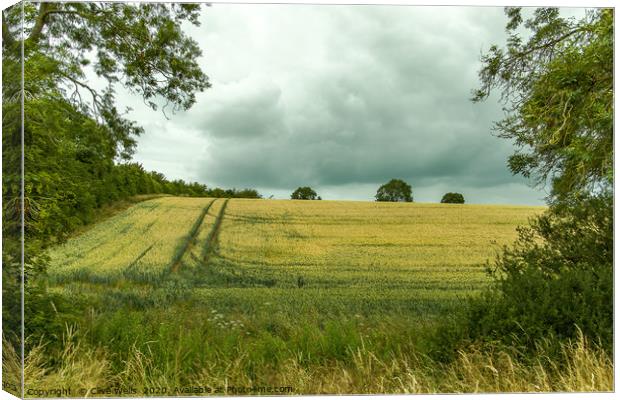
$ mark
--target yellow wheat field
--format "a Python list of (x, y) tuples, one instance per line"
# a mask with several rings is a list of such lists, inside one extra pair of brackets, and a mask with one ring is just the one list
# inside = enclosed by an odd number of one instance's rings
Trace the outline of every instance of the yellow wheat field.
[[(225, 382), (248, 385), (288, 382), (302, 393), (402, 393), (504, 391), (597, 390), (610, 387), (612, 376), (611, 360), (595, 347), (587, 348), (585, 338), (577, 345), (566, 344), (567, 357), (556, 366), (530, 365), (487, 349), (466, 348), (451, 364), (436, 363), (424, 354), (425, 337), (464, 304), (463, 300), (491, 283), (484, 269), (503, 245), (512, 243), (517, 236), (517, 227), (543, 211), (545, 207), (364, 202), (178, 198), (169, 197), (145, 201), (99, 224), (51, 252), (50, 286), (56, 294), (97, 307), (80, 322), (83, 337), (95, 337), (98, 341), (82, 342), (85, 350), (65, 351), (56, 370), (43, 371), (42, 346), (35, 347), (28, 359), (33, 367), (41, 370), (36, 384), (64, 383), (70, 374), (76, 374), (75, 384), (111, 382), (132, 385), (142, 381), (146, 386)], [(541, 348), (540, 360), (547, 357)]]
[(516, 226), (525, 224), (529, 218), (542, 211), (543, 207), (393, 203), (340, 201), (265, 201), (233, 199), (228, 206), (222, 225), (219, 255), (224, 259), (249, 270), (258, 268), (263, 273), (287, 273), (318, 279), (328, 277), (334, 285), (339, 281), (346, 281), (347, 286), (366, 285), (369, 281), (400, 284), (404, 282), (434, 285), (462, 283), (464, 276), (469, 284), (485, 278), (482, 266), (503, 245), (512, 242), (516, 237)]
[(213, 200), (205, 198), (183, 198), (165, 197), (142, 202), (119, 214), (97, 225), (79, 237), (71, 239), (50, 253), (51, 261), (50, 274), (53, 278), (65, 280), (78, 278), (96, 282), (113, 280), (123, 276), (132, 279), (147, 279), (159, 277), (166, 273), (175, 253), (182, 244), (190, 229), (202, 212)]
[[(512, 242), (517, 236), (516, 227), (545, 209), (541, 207), (330, 201), (310, 201), (180, 198), (166, 197), (143, 202), (95, 226), (89, 231), (52, 251), (51, 279), (59, 283), (77, 281), (91, 284), (115, 282), (119, 280), (158, 282), (178, 273), (191, 281), (193, 293), (207, 304), (220, 304), (225, 297), (227, 304), (244, 309), (264, 301), (297, 306), (301, 309), (349, 310), (366, 314), (377, 314), (389, 309), (412, 310), (428, 315), (441, 313), (443, 308), (480, 289), (489, 282), (484, 266), (503, 245)], [(304, 288), (304, 292), (290, 292), (293, 287)]]

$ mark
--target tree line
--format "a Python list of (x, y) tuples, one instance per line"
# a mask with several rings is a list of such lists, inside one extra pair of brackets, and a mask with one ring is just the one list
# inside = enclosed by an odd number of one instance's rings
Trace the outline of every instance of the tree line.
[[(412, 186), (400, 179), (391, 179), (389, 182), (379, 187), (375, 196), (376, 201), (381, 202), (413, 202)], [(291, 199), (296, 200), (323, 200), (311, 187), (306, 186), (297, 188), (291, 195)], [(450, 192), (444, 195), (440, 202), (445, 203), (462, 204), (465, 202), (463, 194)]]

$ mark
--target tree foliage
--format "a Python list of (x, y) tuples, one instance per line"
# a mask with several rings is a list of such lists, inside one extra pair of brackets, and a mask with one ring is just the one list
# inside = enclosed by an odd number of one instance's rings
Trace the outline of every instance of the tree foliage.
[[(516, 344), (527, 353), (542, 339), (552, 338), (562, 340), (576, 337), (578, 328), (587, 336), (602, 343), (607, 351), (612, 351), (613, 323), (613, 69), (613, 10), (605, 9), (590, 11), (580, 20), (562, 18), (556, 8), (538, 8), (531, 18), (523, 21), (520, 9), (508, 8), (508, 47), (504, 50), (494, 45), (482, 59), (483, 65), (480, 74), (482, 86), (475, 94), (474, 101), (484, 100), (492, 89), (500, 88), (508, 116), (496, 124), (500, 136), (514, 140), (519, 149), (508, 161), (513, 173), (533, 178), (540, 184), (550, 181), (552, 188), (549, 210), (519, 231), (519, 239), (499, 255), (490, 272), (496, 278), (493, 287), (471, 303), (455, 337), (471, 340), (488, 339)], [(522, 25), (531, 30), (531, 36), (525, 42), (517, 33), (517, 28)]]
[[(58, 3), (44, 2), (25, 4), (24, 48), (26, 61), (43, 53), (48, 61), (49, 72), (54, 80), (76, 91), (83, 88), (90, 93), (94, 113), (102, 117), (113, 107), (113, 98), (105, 99), (114, 93), (108, 90), (101, 95), (85, 81), (84, 67), (92, 64), (95, 73), (112, 84), (117, 83), (142, 96), (152, 108), (157, 109), (155, 101), (159, 96), (174, 109), (187, 109), (195, 103), (195, 92), (209, 88), (208, 79), (201, 70), (197, 62), (201, 52), (196, 42), (182, 32), (181, 23), (186, 20), (198, 27), (200, 4), (126, 3), (98, 2), (77, 3)], [(18, 59), (21, 42), (19, 33), (21, 13), (20, 7), (13, 7), (2, 13), (4, 55)], [(75, 91), (69, 96), (82, 105), (84, 100)]]
[(245, 189), (239, 190), (234, 188), (232, 189), (220, 189), (222, 188), (208, 188), (204, 193), (207, 197), (222, 198), (244, 198), (259, 199), (263, 196), (255, 189)]
[(387, 183), (381, 186), (377, 191), (376, 196), (375, 194), (376, 201), (385, 202), (413, 202), (412, 191), (411, 186), (402, 180), (398, 179), (392, 179)]
[(460, 204), (464, 204), (465, 202), (463, 195), (459, 193), (449, 192), (444, 195), (441, 200), (441, 203), (449, 203)]
[[(474, 101), (481, 101), (487, 98), (493, 89), (500, 90), (507, 117), (496, 123), (495, 130), (499, 136), (513, 140), (518, 149), (509, 159), (508, 165), (514, 173), (533, 178), (539, 184), (552, 183), (551, 200), (560, 200), (568, 195), (601, 190), (612, 185), (613, 177), (613, 36), (613, 9), (590, 10), (583, 19), (563, 18), (557, 8), (538, 8), (531, 18), (524, 20), (520, 8), (507, 8), (506, 12), (509, 18), (507, 26), (508, 39), (506, 49), (494, 46), (482, 57), (483, 67), (480, 72), (481, 87), (474, 92)], [(522, 26), (531, 32), (526, 40), (518, 33)]]
[(320, 197), (317, 196), (317, 194), (312, 188), (308, 187), (298, 187), (291, 195), (291, 199), (298, 200), (320, 200)]
[[(3, 123), (3, 321), (7, 337), (20, 335), (20, 294), (21, 216), (24, 215), (24, 251), (26, 335), (54, 320), (56, 310), (38, 277), (45, 274), (47, 262), (44, 252), (45, 247), (62, 240), (78, 226), (90, 222), (97, 207), (137, 194), (156, 193), (204, 195), (207, 189), (204, 185), (168, 180), (161, 174), (146, 171), (138, 164), (129, 162), (142, 128), (126, 118), (116, 106), (115, 91), (119, 86), (139, 95), (155, 110), (161, 102), (164, 110), (187, 109), (195, 103), (195, 93), (210, 87), (208, 79), (200, 69), (197, 60), (201, 53), (195, 41), (184, 34), (180, 26), (183, 21), (198, 24), (199, 5), (182, 4), (90, 3), (24, 3), (23, 35), (21, 4), (2, 11), (3, 61)], [(21, 96), (22, 44), (24, 52), (24, 145), (22, 149)], [(88, 68), (108, 85), (102, 89), (95, 88), (87, 78)], [(20, 166), (23, 149), (25, 171)], [(24, 194), (22, 198), (22, 171), (24, 175)]]
[(613, 197), (608, 194), (603, 196), (589, 197), (544, 214), (533, 221), (532, 226), (520, 228), (518, 241), (511, 246), (504, 249), (493, 265), (489, 265), (489, 271), (494, 278), (494, 288), (469, 304), (464, 325), (463, 337), (475, 340), (481, 338), (504, 342), (531, 350), (540, 339), (552, 337), (560, 340), (578, 337), (578, 329), (586, 336), (598, 341), (611, 353), (613, 342), (613, 217), (611, 212)]

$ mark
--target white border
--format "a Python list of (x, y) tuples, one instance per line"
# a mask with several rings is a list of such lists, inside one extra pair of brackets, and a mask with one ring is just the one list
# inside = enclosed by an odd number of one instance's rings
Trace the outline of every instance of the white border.
[[(497, 7), (513, 6), (534, 7), (544, 6), (571, 7), (617, 7), (617, 0), (591, 0), (585, 1), (563, 0), (554, 0), (546, 2), (542, 0), (520, 0), (516, 1), (496, 0), (453, 0), (446, 2), (441, 1), (401, 0), (305, 0), (271, 1), (257, 0), (233, 1), (229, 0), (219, 0), (208, 3), (217, 4), (304, 4), (327, 5), (402, 5), (425, 6), (474, 6)], [(435, 400), (460, 400), (493, 399), (497, 398), (510, 400), (535, 398), (543, 400), (548, 399), (605, 399), (616, 398), (617, 393), (563, 393), (541, 394), (532, 393), (510, 394), (461, 394), (415, 395), (380, 395), (362, 396), (379, 399), (402, 400), (406, 399)], [(617, 336), (614, 334), (614, 367), (618, 361), (618, 355)], [(614, 140), (617, 123), (615, 117), (615, 110), (619, 107), (618, 97), (614, 96)], [(19, 398), (0, 390), (0, 400)], [(259, 396), (246, 396), (242, 397), (226, 396), (217, 396), (229, 399), (250, 399), (259, 398)], [(3, 0), (2, 9), (18, 3), (16, 0)], [(620, 377), (620, 372), (618, 368), (614, 368), (614, 388)], [(614, 290), (614, 311), (618, 309), (619, 301), (618, 293)], [(260, 396), (261, 399), (270, 400), (281, 399), (288, 396)], [(330, 395), (304, 396), (318, 399), (328, 399), (336, 396)], [(337, 396), (343, 399), (357, 399), (363, 397), (352, 395)], [(615, 239), (618, 235), (618, 227), (614, 223), (614, 250), (615, 248)], [(614, 170), (618, 171), (619, 164), (617, 156), (614, 160)], [(614, 256), (614, 289), (616, 288), (615, 281), (615, 267), (619, 264)], [(618, 320), (614, 317), (614, 332), (618, 332)], [(614, 58), (614, 78), (618, 70), (618, 66)], [(618, 143), (614, 141), (614, 151), (616, 155), (619, 148)], [(172, 397), (156, 398), (151, 399), (182, 399), (179, 397)], [(618, 52), (617, 40), (614, 44), (614, 55)], [(164, 0), (148, 0), (152, 2), (171, 2)], [(182, 0), (178, 2), (199, 2), (197, 1)], [(107, 1), (122, 2), (119, 0), (109, 0)], [(147, 2), (144, 0), (133, 0), (141, 2)], [(615, 78), (614, 80), (614, 94), (615, 92)], [(83, 2), (83, 0), (71, 0), (76, 1)], [(2, 158), (0, 153), (0, 166)], [(618, 24), (614, 23), (617, 30)], [(0, 198), (0, 208), (2, 203)]]

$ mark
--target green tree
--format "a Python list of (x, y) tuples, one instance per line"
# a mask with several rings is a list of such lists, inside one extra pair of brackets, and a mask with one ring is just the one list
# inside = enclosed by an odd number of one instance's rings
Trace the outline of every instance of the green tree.
[(464, 204), (465, 202), (463, 195), (459, 193), (449, 192), (444, 195), (441, 200), (441, 203), (443, 203)]
[[(195, 93), (209, 87), (208, 79), (200, 69), (197, 60), (201, 53), (196, 43), (182, 32), (181, 25), (184, 20), (197, 25), (200, 5), (179, 4), (62, 3), (40, 3), (24, 2), (23, 36), (21, 4), (2, 11), (3, 95), (3, 287), (5, 333), (19, 333), (19, 313), (10, 313), (19, 308), (21, 214), (24, 218), (25, 247), (24, 258), (26, 301), (26, 334), (50, 322), (55, 314), (36, 279), (44, 273), (47, 262), (43, 252), (45, 247), (62, 239), (78, 225), (89, 222), (95, 208), (114, 200), (154, 189), (141, 166), (128, 164), (138, 136), (144, 131), (136, 123), (125, 118), (115, 105), (115, 87), (121, 86), (139, 95), (154, 109), (159, 108), (155, 100), (164, 102), (163, 112), (190, 108), (195, 103)], [(24, 49), (24, 147), (21, 138), (21, 45)], [(86, 78), (87, 68), (91, 68), (108, 86), (98, 91)], [(21, 196), (21, 155), (23, 149), (25, 166), (24, 197)]]
[(240, 190), (236, 193), (235, 197), (240, 198), (251, 198), (258, 199), (262, 198), (261, 194), (255, 189), (245, 188), (247, 189)]
[(413, 202), (412, 191), (411, 186), (402, 180), (398, 179), (392, 179), (387, 183), (383, 185), (378, 189), (375, 197), (376, 201), (385, 202)]
[(588, 196), (545, 214), (534, 220), (530, 226), (519, 228), (519, 239), (500, 254), (490, 270), (495, 280), (495, 288), (470, 305), (469, 317), (466, 323), (468, 336), (472, 338), (486, 337), (496, 341), (510, 341), (528, 349), (534, 349), (538, 339), (550, 337), (561, 340), (577, 337), (578, 328), (587, 337), (601, 342), (606, 350), (612, 353), (613, 337), (613, 219), (609, 211), (613, 203), (613, 197), (609, 194), (601, 196)]
[(317, 194), (312, 188), (308, 187), (298, 187), (291, 195), (291, 199), (302, 200), (317, 200)]
[[(557, 8), (538, 8), (530, 19), (523, 21), (521, 8), (506, 8), (509, 19), (507, 48), (492, 46), (487, 54), (482, 57), (483, 67), (479, 72), (481, 87), (474, 92), (473, 101), (483, 101), (495, 89), (500, 90), (507, 117), (495, 124), (495, 130), (500, 137), (513, 140), (518, 150), (509, 158), (508, 165), (515, 174), (521, 174), (543, 185), (550, 181), (552, 188), (551, 200), (561, 200), (570, 195), (602, 190), (611, 187), (613, 179), (613, 56), (613, 9), (590, 10), (583, 19), (562, 18)], [(518, 35), (521, 26), (531, 31), (527, 40)]]
[[(195, 92), (209, 88), (208, 79), (201, 70), (197, 62), (201, 52), (196, 42), (182, 33), (181, 22), (186, 21), (198, 26), (200, 4), (171, 4), (153, 3), (131, 4), (104, 2), (74, 3), (43, 3), (25, 3), (24, 49), (26, 61), (42, 53), (47, 57), (47, 73), (52, 75), (54, 83), (63, 83), (68, 89), (69, 98), (83, 106), (84, 100), (74, 91), (85, 90), (91, 97), (92, 111), (105, 119), (112, 118), (114, 101), (114, 93), (111, 88), (101, 93), (89, 86), (84, 74), (84, 67), (91, 64), (96, 74), (111, 84), (120, 84), (132, 91), (141, 95), (153, 109), (157, 109), (155, 97), (161, 97), (174, 109), (187, 109), (195, 103)], [(20, 7), (16, 6), (2, 12), (4, 55), (17, 59), (20, 55), (21, 42), (19, 33), (21, 14)], [(93, 49), (95, 58), (92, 63)]]
[[(524, 21), (519, 8), (507, 8), (509, 37), (506, 50), (495, 46), (482, 58), (483, 66), (480, 72), (481, 88), (475, 92), (474, 101), (484, 100), (493, 89), (500, 89), (508, 116), (494, 126), (499, 136), (513, 140), (519, 150), (509, 158), (509, 166), (513, 173), (531, 177), (539, 184), (551, 183), (548, 211), (533, 220), (529, 227), (521, 228), (517, 242), (505, 248), (489, 271), (495, 278), (493, 287), (471, 303), (457, 334), (447, 332), (439, 334), (475, 340), (486, 338), (495, 341), (507, 341), (531, 352), (541, 339), (554, 338), (545, 345), (576, 336), (577, 326), (587, 337), (601, 341), (607, 351), (612, 351), (613, 323), (613, 61), (613, 9), (589, 10), (583, 19), (563, 18), (555, 8), (536, 9), (531, 18)], [(517, 34), (522, 26), (531, 31), (526, 41)]]

